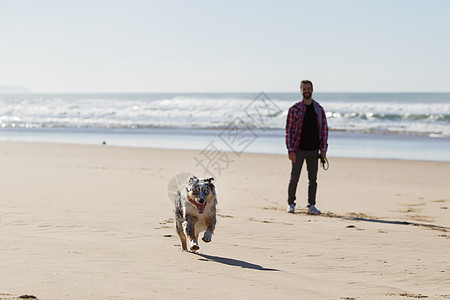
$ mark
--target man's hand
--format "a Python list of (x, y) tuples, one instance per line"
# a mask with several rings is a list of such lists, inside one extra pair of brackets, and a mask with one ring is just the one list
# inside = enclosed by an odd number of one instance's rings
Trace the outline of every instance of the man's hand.
[(294, 152), (290, 152), (288, 153), (289, 159), (290, 160), (294, 163), (296, 162), (296, 153)]
[(326, 158), (326, 150), (325, 152), (321, 151), (320, 154), (323, 158)]

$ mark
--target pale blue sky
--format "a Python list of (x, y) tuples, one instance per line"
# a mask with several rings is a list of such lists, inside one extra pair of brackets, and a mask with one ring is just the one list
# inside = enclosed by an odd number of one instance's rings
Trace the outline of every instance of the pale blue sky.
[(373, 92), (410, 92), (425, 91), (450, 92), (450, 0), (394, 0), (244, 1), (209, 1), (81, 0), (38, 0), (0, 0), (0, 85), (20, 85), (39, 92), (297, 92), (299, 81), (306, 78), (313, 80), (316, 92), (362, 91)]

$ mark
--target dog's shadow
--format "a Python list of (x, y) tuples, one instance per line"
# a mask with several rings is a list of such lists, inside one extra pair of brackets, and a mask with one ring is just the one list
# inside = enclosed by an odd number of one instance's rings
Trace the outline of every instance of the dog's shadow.
[(211, 261), (231, 266), (236, 266), (247, 269), (250, 269), (262, 271), (281, 271), (277, 269), (265, 268), (259, 265), (250, 263), (245, 261), (229, 258), (216, 256), (208, 255), (207, 254), (195, 253), (195, 255), (202, 257), (201, 261)]

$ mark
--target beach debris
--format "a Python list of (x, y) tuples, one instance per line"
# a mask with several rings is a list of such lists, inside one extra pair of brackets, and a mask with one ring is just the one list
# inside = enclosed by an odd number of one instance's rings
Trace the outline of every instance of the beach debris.
[(17, 298), (19, 299), (38, 299), (36, 296), (32, 295), (22, 295)]
[(386, 294), (389, 296), (400, 296), (412, 298), (428, 298), (428, 296), (420, 294), (414, 294), (403, 292), (404, 293), (394, 294), (396, 293), (392, 293)]
[(359, 228), (354, 225), (349, 225), (345, 227), (348, 228), (353, 228), (360, 231), (364, 231), (366, 229)]

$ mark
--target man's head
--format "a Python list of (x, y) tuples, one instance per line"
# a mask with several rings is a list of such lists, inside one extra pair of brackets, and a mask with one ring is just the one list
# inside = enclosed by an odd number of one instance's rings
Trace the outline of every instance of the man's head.
[(303, 80), (300, 84), (300, 91), (303, 96), (303, 98), (307, 100), (311, 99), (313, 91), (313, 85), (311, 81), (307, 80)]

